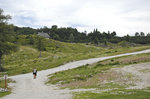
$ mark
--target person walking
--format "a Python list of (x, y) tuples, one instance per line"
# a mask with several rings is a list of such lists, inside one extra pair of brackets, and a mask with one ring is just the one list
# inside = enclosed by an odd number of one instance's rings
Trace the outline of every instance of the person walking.
[(37, 69), (34, 69), (33, 71), (34, 79), (36, 79), (37, 73)]

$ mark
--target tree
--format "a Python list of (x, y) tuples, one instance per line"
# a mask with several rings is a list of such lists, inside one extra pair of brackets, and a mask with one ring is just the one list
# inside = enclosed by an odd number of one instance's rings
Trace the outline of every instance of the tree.
[(116, 32), (114, 30), (111, 34), (112, 37), (115, 37), (116, 36)]
[(53, 30), (57, 30), (57, 25), (54, 25), (50, 28)]
[(55, 34), (54, 33), (53, 39), (56, 40), (60, 40), (60, 39), (59, 35)]
[(141, 35), (137, 32), (136, 31), (135, 36), (139, 36)]
[(127, 36), (124, 36), (125, 39), (128, 43), (130, 39), (130, 37), (127, 33)]
[(72, 43), (74, 40), (74, 36), (72, 32), (69, 37), (69, 41)]
[(128, 46), (127, 41), (124, 40), (124, 41), (119, 42), (119, 45), (123, 47), (127, 47)]
[(38, 32), (42, 32), (49, 33), (50, 32), (50, 28), (49, 28), (46, 26), (44, 26), (44, 27), (37, 30)]
[(38, 40), (37, 45), (37, 47), (40, 52), (39, 57), (43, 56), (41, 55), (41, 51), (44, 50), (44, 43), (43, 42), (44, 38), (42, 37), (37, 37), (37, 42)]
[(29, 27), (20, 27), (14, 26), (14, 30), (17, 34), (18, 35), (25, 35), (36, 34), (37, 32), (37, 30)]
[(150, 33), (148, 33), (147, 36), (150, 37)]
[(140, 36), (145, 36), (144, 32), (142, 32), (141, 31)]
[(107, 46), (108, 44), (107, 43), (107, 39), (104, 39), (104, 45)]
[(5, 70), (4, 69), (2, 66), (2, 61), (1, 63), (3, 55), (10, 53), (12, 50), (16, 50), (17, 46), (14, 44), (10, 42), (13, 42), (14, 37), (13, 26), (12, 25), (8, 25), (7, 21), (12, 18), (8, 15), (3, 15), (3, 11), (4, 10), (0, 9), (0, 72)]

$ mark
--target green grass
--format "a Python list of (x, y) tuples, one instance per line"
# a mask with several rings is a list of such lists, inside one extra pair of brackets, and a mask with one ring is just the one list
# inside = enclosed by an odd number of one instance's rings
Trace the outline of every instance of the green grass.
[[(122, 85), (124, 86), (119, 85), (115, 85), (110, 83), (107, 83), (112, 85), (106, 85), (104, 86), (98, 83), (102, 81), (100, 80), (106, 80), (111, 81), (109, 80), (114, 79), (119, 76), (120, 75), (116, 74), (115, 75), (119, 75), (117, 76), (113, 76), (112, 77), (113, 73), (105, 73), (106, 72), (105, 71), (110, 69), (111, 68), (120, 67), (131, 64), (135, 64), (145, 62), (149, 62), (150, 60), (150, 53), (145, 53), (147, 54), (142, 54), (127, 56), (115, 58), (110, 59), (102, 61), (99, 62), (91, 65), (88, 65), (88, 64), (84, 66), (69, 70), (58, 72), (54, 74), (50, 75), (48, 83), (57, 84), (59, 84), (61, 88), (80, 88), (105, 88), (103, 89), (112, 88), (110, 87), (115, 88), (113, 87), (119, 88), (129, 86), (127, 85)], [(133, 80), (131, 79), (135, 76), (129, 73), (123, 76), (129, 80)], [(106, 74), (104, 76), (104, 73)], [(120, 76), (122, 76), (121, 74)]]
[(12, 75), (23, 74), (27, 73), (32, 72), (33, 68), (37, 68), (38, 71), (56, 67), (71, 61), (80, 60), (85, 59), (98, 57), (107, 56), (124, 53), (137, 51), (141, 50), (148, 49), (150, 48), (150, 46), (145, 46), (127, 47), (118, 47), (120, 46), (101, 48), (103, 47), (96, 47), (92, 45), (88, 45), (79, 43), (66, 43), (48, 39), (44, 39), (46, 51), (42, 51), (42, 56), (43, 57), (39, 58), (39, 54), (40, 52), (38, 50), (31, 46), (20, 46), (19, 50), (17, 52), (13, 52), (9, 55), (4, 56), (4, 68), (5, 68), (8, 75)]
[(0, 98), (10, 94), (12, 92), (9, 91), (7, 92), (0, 92)]
[(106, 92), (98, 93), (88, 92), (84, 92), (78, 93), (80, 92), (74, 93), (74, 98), (72, 99), (149, 99), (150, 97), (150, 92), (149, 92), (142, 90), (115, 90)]

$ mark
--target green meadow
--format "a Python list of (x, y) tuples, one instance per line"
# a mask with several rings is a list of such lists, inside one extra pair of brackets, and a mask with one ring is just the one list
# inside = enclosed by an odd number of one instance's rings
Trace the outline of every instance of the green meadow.
[(131, 90), (116, 90), (104, 92), (96, 93), (88, 91), (89, 92), (74, 93), (74, 98), (72, 99), (148, 99), (150, 98), (150, 94), (149, 90), (145, 89), (147, 90), (138, 90), (132, 89), (134, 90), (129, 89)]
[(146, 49), (150, 48), (150, 46), (140, 46), (124, 47), (113, 45), (112, 44), (108, 47), (95, 46), (90, 44), (74, 43), (66, 43), (53, 40), (49, 39), (44, 39), (44, 41), (45, 51), (42, 51), (41, 54), (43, 56), (39, 57), (40, 51), (39, 51), (33, 46), (23, 45), (25, 46), (20, 45), (18, 51), (12, 53), (3, 57), (3, 61), (4, 65), (3, 65), (5, 69), (9, 76), (10, 75), (24, 74), (27, 73), (32, 72), (33, 68), (37, 68), (38, 71), (52, 68), (65, 64), (69, 62), (79, 60), (91, 58), (107, 56), (119, 54), (124, 53), (137, 51)]

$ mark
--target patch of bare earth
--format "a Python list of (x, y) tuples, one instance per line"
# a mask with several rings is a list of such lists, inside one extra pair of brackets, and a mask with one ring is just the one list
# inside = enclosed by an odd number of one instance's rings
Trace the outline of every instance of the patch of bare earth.
[[(150, 87), (150, 71), (149, 73), (150, 69), (150, 62), (146, 63), (145, 63), (133, 65), (127, 66), (121, 69), (122, 70), (126, 72), (127, 72), (131, 73), (136, 76), (133, 78), (138, 79), (134, 81), (135, 86), (131, 86), (127, 88), (130, 89), (142, 89), (148, 87)], [(145, 70), (146, 70), (146, 72), (141, 72)]]
[(77, 81), (61, 85), (61, 84), (58, 86), (62, 87), (77, 88), (84, 88), (88, 87), (86, 88), (90, 87), (88, 88), (92, 87), (99, 88), (97, 87), (102, 88), (106, 89), (105, 88), (105, 86), (107, 86), (106, 84), (110, 83), (115, 84), (119, 84), (117, 85), (123, 86), (131, 84), (131, 78), (128, 78), (126, 75), (126, 73), (120, 71), (115, 69), (116, 70), (109, 70), (103, 73), (100, 73), (91, 78), (88, 79), (84, 81)]
[[(107, 85), (111, 83), (110, 89), (111, 88), (117, 88), (121, 86), (127, 89), (142, 89), (148, 87), (150, 87), (150, 62), (146, 63), (143, 63), (139, 64), (129, 65), (124, 67), (118, 68), (113, 68), (102, 73), (100, 73), (91, 78), (88, 79), (84, 81), (77, 81), (66, 84), (60, 85), (60, 87), (64, 87), (77, 88), (84, 88), (89, 87), (102, 88), (106, 89), (110, 87)], [(115, 85), (119, 85), (117, 86), (113, 86), (113, 84)]]
[(114, 84), (118, 84), (122, 86), (126, 87), (126, 89), (141, 89), (145, 88), (150, 87), (150, 62), (146, 63), (143, 63), (139, 64), (129, 65), (124, 67), (118, 68), (114, 68), (108, 71), (104, 74), (100, 74), (100, 79), (102, 79), (101, 81), (105, 84), (111, 82), (116, 83)]
[(117, 84), (118, 86), (122, 86), (125, 87), (129, 85), (133, 85), (133, 81), (132, 77), (127, 76), (132, 74), (129, 74), (125, 72), (120, 71), (115, 69), (116, 70), (111, 69), (113, 70), (110, 70), (103, 74), (99, 74), (99, 81), (101, 82), (98, 82), (102, 85), (104, 85), (108, 83)]

